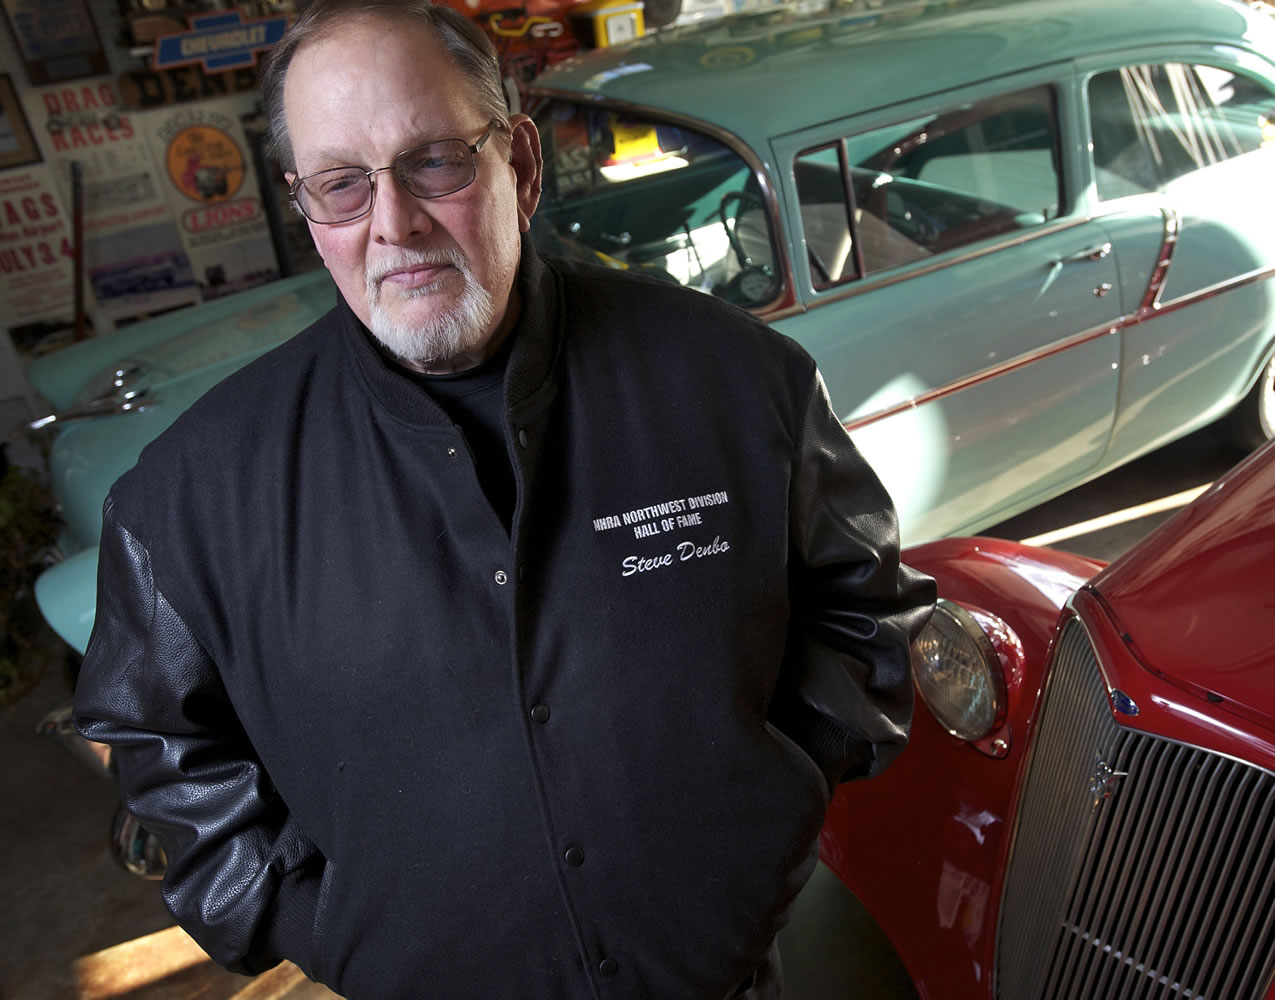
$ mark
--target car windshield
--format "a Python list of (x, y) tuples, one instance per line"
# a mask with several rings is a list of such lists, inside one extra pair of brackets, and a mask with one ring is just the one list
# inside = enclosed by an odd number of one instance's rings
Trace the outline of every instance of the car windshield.
[(774, 242), (760, 188), (751, 168), (737, 153), (715, 139), (687, 127), (610, 109), (555, 100), (547, 101), (533, 111), (544, 149), (544, 186), (532, 233), (538, 247), (547, 252), (631, 270), (701, 290), (746, 306), (762, 306), (777, 295)]

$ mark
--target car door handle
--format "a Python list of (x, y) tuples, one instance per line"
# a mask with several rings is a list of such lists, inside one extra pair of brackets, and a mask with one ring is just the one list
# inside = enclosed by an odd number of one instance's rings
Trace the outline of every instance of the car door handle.
[(1050, 266), (1059, 266), (1069, 263), (1087, 261), (1098, 261), (1108, 256), (1112, 249), (1112, 245), (1109, 241), (1073, 253), (1053, 258)]

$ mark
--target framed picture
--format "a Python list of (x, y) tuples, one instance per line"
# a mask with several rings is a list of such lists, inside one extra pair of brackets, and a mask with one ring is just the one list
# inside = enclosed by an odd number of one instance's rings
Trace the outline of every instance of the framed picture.
[(11, 78), (9, 74), (0, 74), (0, 168), (18, 167), (38, 162), (42, 159)]
[(31, 83), (37, 85), (81, 77), (108, 73), (110, 68), (99, 37), (85, 0), (0, 0), (10, 23)]

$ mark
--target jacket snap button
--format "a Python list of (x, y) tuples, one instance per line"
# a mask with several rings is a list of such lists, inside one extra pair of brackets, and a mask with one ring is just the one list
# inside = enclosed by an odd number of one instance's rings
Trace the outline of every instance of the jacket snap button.
[(571, 847), (566, 851), (564, 856), (567, 864), (572, 867), (579, 867), (583, 865), (585, 860), (584, 852), (579, 847)]
[(495, 582), (499, 585), (503, 585), (507, 583), (508, 577), (505, 571), (501, 570), (497, 570), (494, 576)]
[(605, 958), (600, 963), (598, 969), (600, 974), (604, 976), (609, 977), (616, 975), (619, 969), (618, 962), (612, 958)]
[(520, 429), (517, 434), (519, 445), (524, 448), (527, 447), (529, 438), (526, 429)]
[(550, 711), (548, 707), (542, 704), (537, 704), (531, 710), (530, 716), (533, 721), (539, 724), (547, 722), (550, 716)]
[(455, 457), (457, 453), (456, 448), (450, 446), (447, 450), (448, 457)]

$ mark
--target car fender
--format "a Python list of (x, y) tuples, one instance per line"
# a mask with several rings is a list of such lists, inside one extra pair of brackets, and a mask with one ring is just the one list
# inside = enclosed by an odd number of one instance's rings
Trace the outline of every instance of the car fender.
[[(944, 731), (918, 696), (909, 746), (881, 777), (842, 785), (833, 799), (820, 841), (821, 858), (857, 896), (893, 944), (921, 997), (985, 997), (990, 989), (1000, 883), (1031, 727), (1042, 690), (1044, 671), (1061, 608), (1074, 591), (1103, 567), (1099, 562), (1060, 552), (1028, 548), (996, 538), (945, 539), (905, 550), (903, 561), (937, 578), (940, 596), (990, 615), (988, 608), (996, 607), (1006, 632), (1002, 662), (1007, 675), (1008, 713), (999, 734), (1004, 748), (976, 747)], [(892, 856), (908, 859), (902, 867), (880, 864), (884, 844)]]
[(35, 597), (41, 612), (53, 630), (79, 654), (84, 655), (95, 616), (98, 555), (98, 546), (91, 546), (54, 565), (40, 574), (35, 583)]

